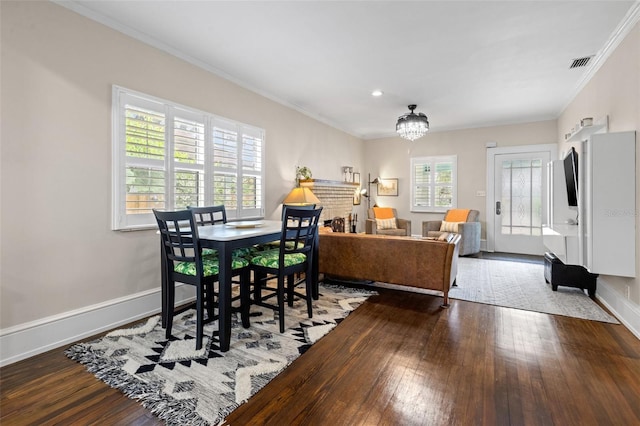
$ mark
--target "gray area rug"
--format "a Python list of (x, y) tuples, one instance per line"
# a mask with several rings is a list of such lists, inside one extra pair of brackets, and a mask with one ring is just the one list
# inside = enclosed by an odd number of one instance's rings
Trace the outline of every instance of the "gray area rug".
[(460, 257), (458, 266), (457, 285), (450, 290), (449, 297), (457, 299), (526, 310), (619, 324), (617, 320), (606, 312), (579, 289), (568, 287), (559, 286), (557, 291), (552, 291), (551, 286), (544, 281), (544, 264)]
[(263, 387), (314, 343), (331, 330), (374, 292), (321, 284), (319, 301), (314, 301), (312, 320), (307, 317), (306, 302), (297, 299), (293, 308), (286, 307), (286, 331), (281, 335), (275, 311), (255, 306), (251, 307), (251, 328), (243, 328), (237, 315), (233, 316), (230, 351), (219, 352), (217, 321), (205, 325), (203, 349), (195, 351), (195, 310), (189, 310), (175, 317), (171, 340), (167, 340), (158, 315), (132, 328), (116, 330), (97, 340), (72, 346), (65, 352), (67, 356), (83, 364), (101, 380), (141, 403), (169, 425), (215, 425), (221, 423), (227, 415)]

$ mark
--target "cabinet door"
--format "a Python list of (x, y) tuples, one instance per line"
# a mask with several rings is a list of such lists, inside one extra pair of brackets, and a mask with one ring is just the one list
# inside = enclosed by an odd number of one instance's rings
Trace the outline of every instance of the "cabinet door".
[(636, 180), (636, 163), (635, 132), (623, 132), (621, 133), (595, 134), (591, 136), (589, 154), (591, 165), (590, 206), (587, 206), (591, 231), (589, 247), (590, 251), (590, 272), (608, 275), (634, 277), (636, 273), (635, 268), (636, 258), (635, 235), (636, 216), (635, 212)]

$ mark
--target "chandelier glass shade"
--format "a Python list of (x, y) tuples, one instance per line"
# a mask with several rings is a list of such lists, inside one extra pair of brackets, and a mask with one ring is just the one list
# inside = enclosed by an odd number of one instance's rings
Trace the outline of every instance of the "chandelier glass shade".
[(410, 112), (399, 117), (396, 126), (396, 131), (400, 137), (413, 141), (420, 138), (426, 134), (429, 129), (429, 124), (427, 116), (422, 113), (414, 113), (414, 110), (418, 105), (409, 105)]

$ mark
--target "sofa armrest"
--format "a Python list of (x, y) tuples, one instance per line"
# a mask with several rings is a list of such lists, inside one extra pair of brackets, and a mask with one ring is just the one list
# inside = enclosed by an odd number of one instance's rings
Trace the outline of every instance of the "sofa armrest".
[(481, 225), (480, 222), (462, 222), (458, 224), (458, 233), (462, 234), (471, 233), (469, 234), (475, 233), (480, 234)]
[(377, 234), (377, 224), (375, 220), (376, 219), (366, 219), (365, 226), (365, 230), (366, 234)]
[(426, 237), (427, 236), (429, 231), (440, 231), (440, 229), (442, 221), (438, 220), (439, 221), (423, 221), (422, 224), (422, 236)]
[(406, 234), (407, 236), (411, 236), (411, 221), (409, 220), (397, 218), (397, 227), (400, 229), (404, 229), (406, 230)]
[(466, 222), (458, 224), (458, 232), (461, 236), (460, 247), (460, 255), (465, 255), (478, 253), (480, 249), (481, 226), (480, 222)]

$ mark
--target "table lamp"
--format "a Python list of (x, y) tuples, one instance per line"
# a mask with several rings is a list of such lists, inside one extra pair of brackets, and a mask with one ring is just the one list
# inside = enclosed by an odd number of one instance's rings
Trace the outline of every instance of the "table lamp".
[(285, 198), (283, 202), (284, 205), (299, 206), (303, 206), (319, 204), (322, 202), (318, 199), (308, 187), (302, 187), (298, 186), (291, 190), (291, 191)]

